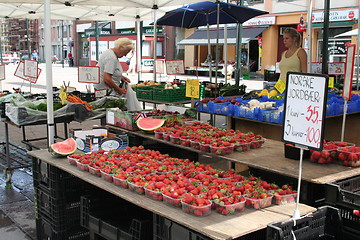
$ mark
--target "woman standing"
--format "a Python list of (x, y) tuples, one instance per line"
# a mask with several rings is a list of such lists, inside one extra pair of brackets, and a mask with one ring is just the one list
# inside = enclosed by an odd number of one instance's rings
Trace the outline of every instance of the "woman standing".
[(287, 72), (307, 72), (307, 55), (303, 48), (300, 47), (301, 37), (299, 33), (293, 28), (286, 28), (284, 32), (284, 44), (287, 50), (283, 52), (281, 60), (279, 64), (280, 71), (280, 75), (279, 79), (286, 83)]
[(134, 47), (130, 39), (126, 38), (120, 38), (114, 41), (114, 47), (103, 52), (99, 59), (98, 65), (100, 68), (100, 84), (94, 84), (95, 89), (108, 89), (108, 94), (120, 96), (121, 95), (125, 95), (126, 89), (120, 87), (120, 83), (123, 82), (130, 83), (130, 81), (127, 77), (123, 76), (123, 70), (118, 59), (126, 55), (135, 48)]

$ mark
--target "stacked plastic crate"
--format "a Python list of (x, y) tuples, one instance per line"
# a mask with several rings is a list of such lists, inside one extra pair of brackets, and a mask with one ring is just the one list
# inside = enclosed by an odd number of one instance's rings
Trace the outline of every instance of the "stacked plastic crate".
[(80, 195), (90, 191), (90, 185), (78, 178), (55, 167), (41, 161), (37, 159), (33, 159), (34, 196), (37, 234), (37, 239), (41, 239), (66, 240), (70, 239), (74, 240), (89, 239), (89, 232), (87, 229), (80, 227)]

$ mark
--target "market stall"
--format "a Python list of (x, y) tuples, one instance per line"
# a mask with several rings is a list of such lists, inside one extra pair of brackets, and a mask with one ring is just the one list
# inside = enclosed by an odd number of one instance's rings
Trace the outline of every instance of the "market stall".
[[(60, 159), (53, 156), (46, 150), (31, 151), (29, 154), (35, 158), (35, 163), (47, 164), (62, 170), (74, 176), (121, 198), (155, 214), (166, 218), (173, 222), (190, 229), (205, 236), (205, 239), (236, 239), (263, 229), (271, 222), (285, 220), (291, 217), (294, 204), (269, 207), (261, 210), (247, 209), (243, 212), (230, 216), (225, 216), (215, 213), (213, 213), (206, 217), (202, 217), (200, 222), (199, 217), (193, 216), (178, 209), (166, 205), (162, 202), (153, 200), (124, 188), (119, 187), (85, 171), (83, 171), (69, 164), (67, 159)], [(301, 204), (301, 214), (303, 215), (316, 210), (311, 207)]]

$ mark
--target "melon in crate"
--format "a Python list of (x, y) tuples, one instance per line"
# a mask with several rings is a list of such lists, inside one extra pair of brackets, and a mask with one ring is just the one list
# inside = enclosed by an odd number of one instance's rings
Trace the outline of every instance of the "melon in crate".
[(76, 141), (72, 138), (69, 138), (61, 142), (57, 142), (50, 145), (50, 151), (53, 155), (58, 156), (67, 156), (74, 153), (76, 151), (77, 147)]
[(166, 120), (165, 119), (149, 118), (142, 118), (142, 117), (138, 119), (136, 123), (138, 128), (146, 132), (147, 133), (153, 133), (155, 129), (161, 128), (160, 127), (164, 124)]

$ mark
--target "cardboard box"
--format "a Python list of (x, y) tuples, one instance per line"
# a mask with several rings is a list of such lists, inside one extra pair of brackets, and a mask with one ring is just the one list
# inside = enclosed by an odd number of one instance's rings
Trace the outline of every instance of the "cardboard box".
[(101, 150), (107, 151), (123, 149), (128, 146), (128, 136), (126, 133), (122, 134), (117, 134), (111, 133), (105, 128), (94, 128), (96, 129), (88, 130), (74, 129), (72, 135), (75, 140), (77, 144), (77, 148), (82, 151), (87, 152), (95, 152)]

